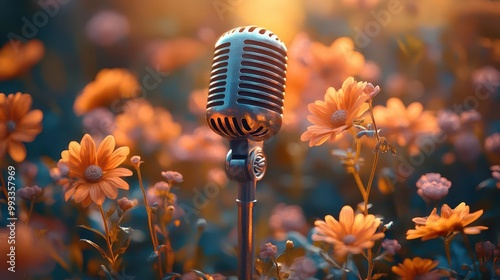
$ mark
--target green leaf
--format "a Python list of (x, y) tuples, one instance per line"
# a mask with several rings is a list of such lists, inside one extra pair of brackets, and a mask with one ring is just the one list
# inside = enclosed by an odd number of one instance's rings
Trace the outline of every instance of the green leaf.
[(125, 233), (130, 234), (134, 229), (130, 227), (121, 227), (120, 225), (120, 229)]
[(289, 248), (285, 249), (285, 251), (276, 258), (276, 262), (284, 263), (287, 266), (291, 266), (293, 262), (296, 258), (301, 257), (305, 255), (305, 250), (304, 248), (296, 247), (292, 247), (294, 248)]
[(83, 242), (88, 244), (95, 248), (102, 256), (104, 258), (110, 262), (110, 263), (112, 262), (111, 260), (104, 251), (101, 247), (92, 241), (87, 239), (80, 239), (80, 242)]
[(95, 233), (96, 234), (100, 236), (104, 239), (106, 240), (106, 239), (105, 235), (96, 229), (95, 229), (91, 227), (89, 227), (85, 225), (77, 225), (78, 227), (83, 228)]
[(114, 278), (113, 276), (109, 271), (104, 265), (101, 265), (101, 268), (105, 273), (108, 279), (113, 280)]
[(479, 184), (476, 188), (476, 190), (480, 190), (484, 188), (496, 188), (497, 182), (494, 178), (490, 178), (485, 180), (480, 183)]
[(115, 255), (115, 260), (120, 256), (118, 255), (124, 254), (129, 246), (131, 241), (131, 237), (129, 237), (129, 238), (125, 240), (124, 244), (118, 249), (114, 252), (116, 256)]
[(321, 257), (327, 262), (335, 267), (335, 268), (342, 269), (342, 267), (335, 262), (335, 260), (330, 257), (327, 252), (321, 250), (318, 252)]
[(112, 244), (116, 241), (118, 240), (118, 236), (120, 232), (120, 231), (119, 227), (112, 227), (109, 232), (109, 237)]
[(116, 210), (116, 206), (114, 205), (110, 207), (106, 213), (107, 218), (111, 217), (115, 212)]
[(277, 277), (275, 265), (276, 264), (274, 259), (270, 258), (268, 258), (264, 260), (257, 258), (255, 265), (257, 271), (259, 276), (266, 277), (265, 279), (273, 279), (273, 277)]

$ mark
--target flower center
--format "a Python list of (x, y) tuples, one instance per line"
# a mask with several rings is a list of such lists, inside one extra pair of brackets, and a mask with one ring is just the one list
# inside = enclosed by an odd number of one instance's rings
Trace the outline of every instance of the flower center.
[(102, 170), (99, 166), (95, 165), (91, 165), (87, 167), (84, 173), (85, 178), (88, 182), (93, 183), (97, 182), (101, 179), (103, 175), (103, 171)]
[(334, 112), (331, 117), (331, 123), (332, 123), (334, 127), (339, 127), (345, 124), (345, 123), (347, 119), (347, 114), (346, 110), (338, 110)]
[(350, 234), (345, 236), (344, 237), (342, 240), (344, 244), (349, 245), (353, 244), (356, 240), (356, 237), (354, 235)]
[(7, 122), (7, 130), (9, 133), (14, 131), (16, 128), (16, 123), (13, 121), (11, 120)]

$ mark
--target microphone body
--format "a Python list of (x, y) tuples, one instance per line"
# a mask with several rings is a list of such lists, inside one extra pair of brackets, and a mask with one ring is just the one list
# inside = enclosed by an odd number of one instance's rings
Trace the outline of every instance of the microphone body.
[(254, 261), (254, 239), (253, 210), (255, 203), (256, 182), (262, 178), (266, 169), (266, 159), (262, 149), (263, 141), (275, 135), (281, 127), (282, 122), (286, 75), (286, 47), (276, 35), (265, 29), (254, 26), (246, 26), (233, 29), (223, 34), (217, 42), (215, 46), (206, 111), (206, 121), (208, 126), (219, 135), (230, 140), (230, 149), (226, 158), (226, 174), (232, 180), (238, 182), (238, 197), (236, 201), (238, 208), (238, 279), (253, 279)]
[(257, 141), (261, 141), (271, 137), (279, 131), (282, 121), (286, 74), (286, 48), (276, 35), (265, 29), (253, 26), (232, 29), (222, 35), (215, 45), (214, 57), (212, 67), (206, 114), (207, 125), (214, 131), (225, 138), (234, 139), (247, 139)]

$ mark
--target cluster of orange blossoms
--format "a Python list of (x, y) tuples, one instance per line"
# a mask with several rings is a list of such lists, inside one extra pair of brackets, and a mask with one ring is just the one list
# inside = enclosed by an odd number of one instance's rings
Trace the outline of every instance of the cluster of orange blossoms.
[(419, 257), (416, 257), (412, 259), (405, 259), (402, 263), (392, 267), (392, 271), (396, 274), (401, 277), (402, 280), (410, 280), (419, 279), (436, 280), (441, 279), (445, 274), (443, 271), (435, 269), (439, 263), (435, 261), (428, 259), (423, 259)]
[(26, 149), (22, 142), (32, 142), (35, 138), (42, 130), (42, 124), (43, 114), (41, 110), (30, 110), (32, 103), (31, 95), (18, 92), (19, 93), (6, 95), (4, 93), (0, 93), (0, 156), (3, 157), (7, 151), (8, 153), (15, 162), (22, 162), (26, 157)]
[(378, 127), (382, 129), (390, 141), (396, 142), (402, 147), (407, 146), (411, 155), (419, 154), (418, 140), (424, 136), (436, 134), (439, 130), (436, 117), (431, 112), (424, 109), (422, 104), (418, 102), (413, 102), (406, 107), (400, 99), (396, 98), (390, 98), (387, 103), (386, 107), (378, 105), (373, 108), (373, 112), (376, 119)]
[(26, 42), (25, 44), (18, 41), (10, 41), (0, 48), (0, 80), (6, 80), (13, 79), (24, 74), (32, 68), (35, 64), (39, 62), (45, 53), (45, 48), (43, 43), (39, 40), (34, 39)]
[(119, 145), (124, 145), (128, 146), (133, 150), (136, 145), (140, 144), (148, 150), (154, 150), (159, 144), (163, 144), (171, 142), (179, 136), (182, 129), (180, 124), (175, 122), (171, 113), (167, 110), (161, 107), (153, 107), (146, 99), (134, 99), (127, 102), (123, 108), (123, 113), (116, 116), (115, 121), (116, 128), (113, 132), (114, 137)]
[(416, 228), (407, 231), (407, 239), (412, 239), (421, 238), (423, 241), (433, 239), (439, 237), (444, 237), (457, 232), (462, 232), (466, 234), (479, 234), (483, 230), (489, 229), (484, 226), (467, 226), (477, 220), (482, 214), (484, 210), (479, 210), (470, 214), (470, 207), (464, 203), (460, 203), (456, 208), (452, 209), (445, 203), (441, 208), (441, 213), (437, 215), (437, 208), (434, 208), (429, 217), (415, 218), (413, 220), (416, 224)]
[(86, 85), (81, 94), (76, 99), (74, 103), (74, 110), (77, 115), (82, 115), (96, 108), (108, 106), (117, 100), (135, 97), (140, 93), (140, 86), (135, 76), (129, 70), (118, 68), (112, 69), (103, 69), (97, 73), (95, 80)]

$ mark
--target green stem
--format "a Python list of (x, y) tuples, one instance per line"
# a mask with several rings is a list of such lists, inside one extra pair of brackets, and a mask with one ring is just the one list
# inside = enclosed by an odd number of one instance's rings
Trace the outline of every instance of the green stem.
[(366, 200), (367, 202), (366, 195), (366, 191), (363, 184), (358, 172), (355, 169), (353, 173), (352, 173), (359, 190), (362, 196), (363, 200), (365, 204), (365, 208), (366, 210), (367, 206)]
[(367, 252), (367, 259), (368, 263), (367, 280), (371, 280), (374, 267), (372, 259), (373, 259), (373, 253), (370, 247), (369, 249), (368, 247)]
[[(374, 177), (374, 176), (378, 162), (379, 154), (379, 150), (377, 150), (375, 154), (369, 179), (366, 190), (366, 198), (365, 205), (369, 204), (368, 203), (368, 200), (370, 193)], [(380, 137), (378, 133), (378, 130), (374, 116), (373, 111), (372, 101), (370, 99), (369, 105), (369, 109), (370, 115), (374, 128), (375, 134), (377, 141), (380, 141)], [(369, 214), (368, 213), (368, 209), (366, 207), (365, 211), (365, 215)]]
[(360, 139), (356, 138), (356, 152), (354, 160), (354, 161), (356, 164), (358, 160), (361, 152), (361, 143)]
[(379, 140), (380, 138), (379, 133), (378, 135), (378, 130), (375, 120), (373, 112), (373, 107), (371, 99), (368, 103), (369, 105), (369, 109), (370, 115), (374, 128), (376, 139)]
[(103, 220), (104, 227), (106, 239), (107, 246), (110, 254), (110, 261), (111, 267), (114, 271), (115, 267), (114, 266), (115, 262), (114, 251), (113, 253), (112, 245), (110, 241), (110, 237), (107, 219), (103, 209), (102, 205), (99, 205), (100, 212)]
[(378, 149), (375, 154), (374, 159), (371, 170), (369, 179), (366, 190), (365, 201), (365, 213), (363, 214), (367, 215), (368, 213), (368, 202), (375, 173), (377, 164), (378, 164), (379, 153)]
[(34, 205), (34, 197), (30, 199), (30, 206), (26, 221), (26, 225), (28, 225), (33, 209)]
[(8, 197), (7, 186), (6, 186), (2, 170), (0, 167), (0, 178), (2, 186), (2, 190), (4, 194), (6, 200), (8, 200)]
[[(152, 240), (153, 251), (156, 251), (159, 245), (153, 222), (152, 212), (148, 202), (146, 192), (144, 186), (143, 187), (142, 176), (141, 171), (139, 166), (137, 166), (136, 169), (138, 176), (139, 183), (141, 191), (142, 192), (145, 206), (147, 212), (148, 224), (150, 234), (151, 242)], [(160, 274), (160, 278), (163, 278), (163, 272), (161, 262), (161, 252), (159, 252), (158, 255), (158, 269)]]
[(450, 245), (455, 235), (455, 233), (453, 233), (445, 237), (444, 238), (445, 251), (447, 259), (450, 269), (452, 269), (451, 254)]
[(478, 269), (477, 269), (475, 257), (470, 245), (470, 243), (465, 232), (461, 231), (464, 241), (465, 244), (470, 257), (473, 263), (474, 269), (476, 273), (479, 273)]

